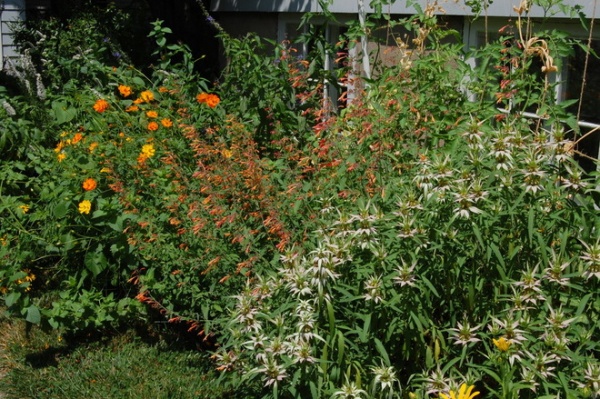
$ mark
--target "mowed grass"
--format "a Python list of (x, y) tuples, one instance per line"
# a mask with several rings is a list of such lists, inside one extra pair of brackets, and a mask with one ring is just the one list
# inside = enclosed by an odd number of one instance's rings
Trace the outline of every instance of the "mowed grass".
[(0, 315), (0, 399), (82, 399), (193, 398), (224, 398), (237, 396), (220, 389), (215, 382), (217, 376), (210, 361), (208, 352), (187, 348), (182, 345), (167, 344), (165, 340), (155, 337), (144, 337), (132, 330), (100, 336), (87, 336), (74, 339), (64, 339), (55, 332), (47, 334), (34, 327), (27, 332), (24, 322), (11, 320)]

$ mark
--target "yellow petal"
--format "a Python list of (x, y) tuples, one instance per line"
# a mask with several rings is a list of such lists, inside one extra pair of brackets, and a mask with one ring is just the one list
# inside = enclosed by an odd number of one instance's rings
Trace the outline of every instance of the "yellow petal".
[(443, 399), (450, 399), (448, 396), (442, 393), (440, 393), (439, 396)]
[(464, 398), (467, 387), (468, 386), (464, 383), (460, 386), (459, 391), (459, 395), (458, 393), (460, 399), (462, 399)]

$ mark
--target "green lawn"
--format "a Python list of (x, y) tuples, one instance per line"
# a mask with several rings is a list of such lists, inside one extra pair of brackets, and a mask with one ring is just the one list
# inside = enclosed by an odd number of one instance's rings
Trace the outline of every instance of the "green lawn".
[(121, 332), (108, 335), (67, 340), (62, 338), (55, 332), (47, 334), (34, 328), (27, 334), (23, 322), (6, 319), (0, 316), (0, 377), (1, 399), (37, 399), (56, 398), (65, 399), (76, 398), (97, 399), (172, 398), (217, 398), (230, 396), (215, 387), (212, 366), (207, 352), (186, 348), (181, 345), (169, 346), (156, 335), (140, 334), (133, 331)]

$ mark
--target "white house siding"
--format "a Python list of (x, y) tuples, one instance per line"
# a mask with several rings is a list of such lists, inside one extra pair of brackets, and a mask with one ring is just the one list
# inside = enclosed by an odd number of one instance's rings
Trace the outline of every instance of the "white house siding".
[[(261, 12), (319, 12), (320, 8), (317, 0), (212, 0), (211, 10), (217, 12), (231, 11), (244, 12), (248, 11)], [(520, 0), (497, 0), (490, 5), (487, 11), (488, 17), (501, 16), (516, 16), (513, 6), (519, 6)], [(459, 15), (466, 16), (472, 14), (472, 10), (464, 5), (464, 1), (446, 0), (437, 1), (447, 15)], [(336, 13), (358, 13), (358, 0), (335, 0), (329, 7), (329, 11)], [(600, 7), (594, 7), (594, 3), (599, 0), (564, 0), (565, 5), (580, 6), (585, 14), (590, 18), (594, 12), (596, 17), (600, 16)], [(414, 7), (408, 7), (405, 0), (397, 0), (393, 5), (384, 6), (385, 11), (394, 14), (414, 14)], [(544, 11), (541, 7), (533, 6), (530, 12), (530, 17), (544, 17)], [(428, 0), (418, 0), (417, 3), (423, 8), (432, 1)], [(368, 13), (374, 11), (368, 8), (368, 1), (364, 1)], [(567, 17), (559, 13), (550, 15), (554, 17)]]
[(25, 16), (25, 0), (0, 0), (0, 67), (3, 66), (7, 57), (17, 56), (16, 49), (14, 45), (11, 30), (11, 24), (18, 20), (24, 20)]

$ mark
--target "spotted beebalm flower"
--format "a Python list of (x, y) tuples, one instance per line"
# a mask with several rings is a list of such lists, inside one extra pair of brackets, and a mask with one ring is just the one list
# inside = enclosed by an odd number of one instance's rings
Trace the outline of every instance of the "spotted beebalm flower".
[(600, 280), (600, 239), (594, 244), (588, 244), (582, 241), (582, 243), (586, 249), (579, 258), (584, 261), (584, 265), (587, 266), (583, 276), (589, 279), (594, 276)]
[(367, 396), (367, 392), (363, 390), (358, 388), (355, 382), (348, 382), (342, 386), (339, 390), (333, 393), (332, 398), (340, 396), (344, 399), (358, 399)]
[(101, 113), (105, 112), (109, 107), (109, 103), (106, 100), (102, 99), (98, 99), (93, 106), (93, 108), (96, 112)]
[(124, 85), (119, 85), (118, 88), (118, 90), (121, 96), (125, 97), (129, 97), (132, 93), (132, 91), (131, 87)]
[(88, 200), (84, 200), (80, 202), (78, 206), (78, 209), (81, 214), (89, 214), (91, 210), (91, 202)]
[(363, 297), (368, 301), (372, 301), (377, 304), (383, 300), (382, 285), (382, 280), (381, 276), (370, 276), (366, 282), (364, 288), (366, 292)]
[(83, 182), (82, 187), (85, 191), (90, 191), (94, 190), (97, 186), (97, 182), (92, 178), (88, 178)]
[(460, 387), (458, 392), (454, 391), (455, 390), (450, 390), (447, 395), (443, 393), (440, 393), (440, 398), (447, 399), (472, 399), (481, 393), (477, 391), (473, 393), (474, 385), (468, 386), (467, 384), (463, 383)]
[(371, 369), (374, 375), (374, 380), (375, 384), (380, 385), (382, 391), (388, 389), (393, 390), (393, 385), (398, 381), (396, 377), (396, 373), (393, 367), (386, 367), (382, 365), (379, 367), (372, 367)]
[(473, 334), (481, 327), (479, 326), (471, 327), (469, 323), (466, 321), (462, 323), (458, 322), (457, 324), (457, 328), (450, 329), (452, 336), (451, 338), (455, 341), (455, 344), (460, 345), (467, 345), (467, 344), (481, 341)]
[(393, 280), (396, 284), (400, 284), (401, 287), (404, 287), (406, 285), (410, 286), (414, 286), (416, 277), (415, 278), (414, 272), (416, 265), (416, 261), (409, 266), (404, 260), (401, 260), (402, 265), (396, 269), (398, 273), (398, 276), (393, 278)]

